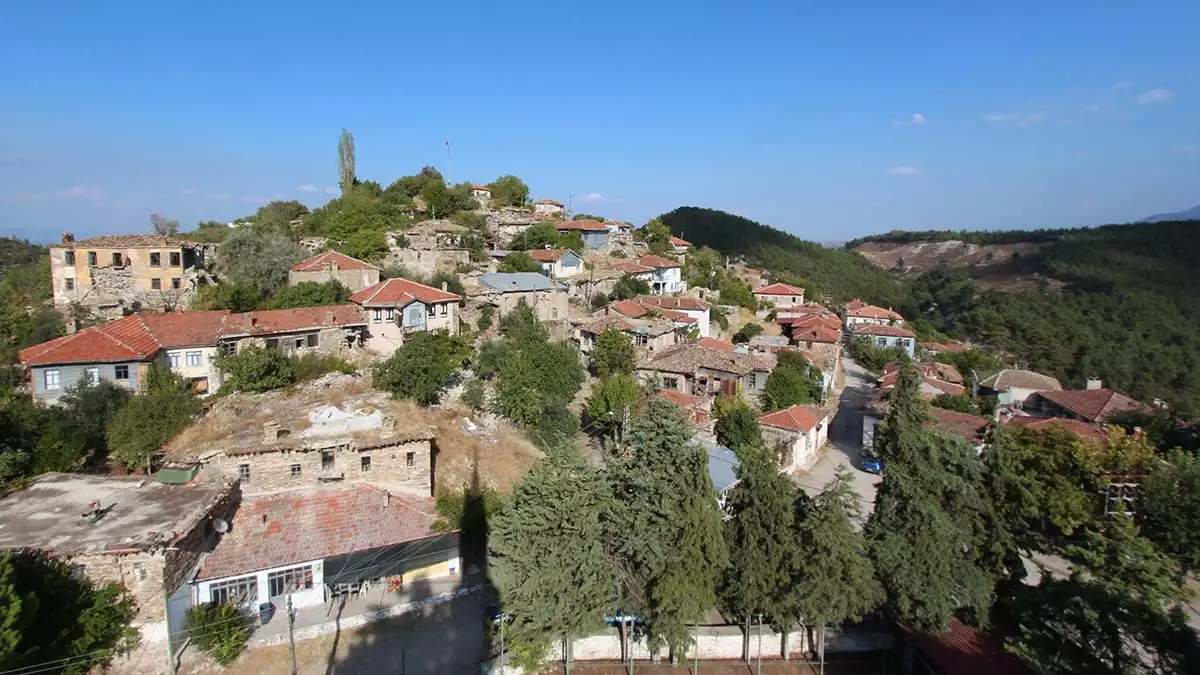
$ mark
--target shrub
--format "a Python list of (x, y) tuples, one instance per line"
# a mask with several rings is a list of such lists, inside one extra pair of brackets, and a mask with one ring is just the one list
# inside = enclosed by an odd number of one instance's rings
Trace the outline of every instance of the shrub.
[(245, 649), (249, 638), (250, 630), (249, 621), (239, 611), (235, 604), (204, 604), (188, 609), (186, 614), (187, 626), (191, 640), (201, 652), (209, 656), (218, 664), (224, 666), (236, 659)]
[(315, 379), (331, 372), (337, 372), (345, 374), (353, 374), (358, 371), (353, 364), (337, 356), (312, 353), (307, 353), (295, 360), (295, 372), (297, 381), (303, 381)]
[(607, 295), (601, 292), (596, 292), (590, 299), (590, 308), (594, 311), (601, 309), (609, 304), (610, 301)]
[(468, 381), (465, 385), (461, 399), (463, 404), (475, 411), (480, 412), (484, 411), (486, 407), (487, 392), (485, 382), (481, 379), (475, 378)]
[(297, 381), (296, 362), (278, 350), (255, 346), (249, 346), (234, 353), (218, 355), (214, 360), (214, 364), (224, 375), (223, 391), (237, 391), (260, 392), (288, 387)]
[(460, 368), (470, 352), (470, 348), (462, 338), (448, 335), (443, 330), (435, 333), (417, 333), (411, 337), (391, 357), (375, 366), (374, 381), (377, 388), (391, 392), (394, 397), (414, 400), (422, 405), (433, 405), (439, 401), (443, 387), (452, 374)]
[(484, 305), (480, 311), (480, 315), (476, 324), (479, 331), (484, 332), (491, 328), (493, 324), (493, 320), (495, 309), (492, 305)]
[(733, 342), (738, 343), (748, 343), (753, 338), (760, 335), (764, 332), (764, 328), (760, 324), (754, 323), (746, 323), (733, 337)]

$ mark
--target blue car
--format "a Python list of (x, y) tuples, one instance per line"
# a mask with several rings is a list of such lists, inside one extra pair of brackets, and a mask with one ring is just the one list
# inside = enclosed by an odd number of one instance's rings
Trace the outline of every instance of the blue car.
[(865, 454), (860, 457), (861, 468), (865, 471), (874, 474), (882, 474), (886, 462), (870, 454)]

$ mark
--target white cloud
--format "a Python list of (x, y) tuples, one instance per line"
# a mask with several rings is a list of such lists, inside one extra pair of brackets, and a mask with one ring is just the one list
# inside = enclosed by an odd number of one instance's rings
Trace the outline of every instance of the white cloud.
[(1175, 98), (1174, 92), (1164, 88), (1157, 88), (1141, 93), (1136, 100), (1139, 105), (1149, 105), (1170, 102)]
[(1198, 154), (1196, 146), (1184, 144), (1186, 145), (1181, 145), (1175, 148), (1175, 152), (1186, 155), (1191, 158), (1196, 158)]
[(0, 203), (6, 204), (36, 202), (57, 199), (100, 199), (106, 195), (105, 190), (98, 188), (79, 186), (66, 187), (46, 192), (17, 194), (4, 196), (0, 196)]
[(913, 113), (910, 117), (902, 119), (895, 119), (891, 121), (892, 126), (900, 126), (923, 125), (927, 123), (927, 119), (922, 113)]
[(922, 170), (917, 167), (911, 166), (896, 166), (887, 169), (884, 171), (885, 175), (898, 176), (919, 176), (923, 175)]
[(1045, 110), (1039, 110), (1031, 113), (990, 113), (983, 115), (983, 120), (991, 123), (1012, 124), (1020, 128), (1024, 128), (1045, 122), (1047, 114)]
[(600, 193), (593, 192), (584, 194), (577, 199), (582, 202), (593, 203), (605, 201), (605, 197)]
[(1081, 108), (1083, 111), (1092, 114), (1096, 114), (1104, 110), (1104, 106), (1099, 104), (1093, 104), (1091, 105), (1086, 105)]

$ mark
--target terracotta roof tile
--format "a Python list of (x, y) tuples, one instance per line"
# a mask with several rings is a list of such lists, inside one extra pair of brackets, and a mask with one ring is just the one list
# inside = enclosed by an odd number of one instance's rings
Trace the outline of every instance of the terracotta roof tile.
[(654, 254), (642, 255), (637, 260), (637, 264), (655, 269), (667, 269), (680, 267), (679, 263)]
[(791, 333), (791, 337), (792, 341), (797, 343), (806, 342), (833, 344), (839, 343), (841, 338), (841, 332), (828, 326), (812, 324), (807, 327), (799, 328), (793, 326)]
[(1057, 379), (1033, 371), (1012, 369), (1004, 369), (993, 375), (982, 380), (979, 385), (997, 391), (1008, 391), (1013, 388), (1035, 390), (1061, 390), (1061, 385)]
[(636, 301), (646, 306), (679, 310), (696, 311), (702, 311), (710, 309), (711, 305), (707, 302), (696, 298), (685, 296), (651, 295), (641, 295), (636, 298)]
[(671, 240), (672, 245), (679, 247), (690, 247), (693, 245), (691, 243), (681, 238), (672, 235)]
[(951, 618), (946, 632), (939, 634), (930, 634), (905, 626), (900, 626), (919, 651), (944, 675), (1025, 675), (1030, 672), (1017, 657), (1006, 651), (1000, 638), (992, 633), (968, 627), (955, 618)]
[(559, 260), (567, 254), (573, 252), (571, 249), (538, 249), (529, 252), (530, 256), (536, 261), (541, 262), (555, 262)]
[(608, 227), (604, 224), (594, 220), (576, 220), (572, 221), (562, 221), (555, 226), (558, 231), (578, 231), (601, 232), (608, 232)]
[(958, 436), (976, 444), (982, 442), (984, 433), (991, 421), (987, 418), (935, 407), (931, 407), (930, 411), (932, 415), (932, 427), (938, 431), (950, 435)]
[(805, 293), (805, 289), (785, 283), (775, 283), (753, 290), (754, 295), (772, 295), (803, 296)]
[(631, 275), (646, 274), (653, 272), (654, 268), (631, 261), (619, 261), (608, 264), (608, 269), (617, 270)]
[(918, 346), (928, 351), (954, 353), (966, 352), (968, 348), (964, 345), (953, 343), (921, 342)]
[(640, 318), (650, 313), (643, 305), (633, 300), (623, 300), (611, 303), (611, 308), (615, 311), (629, 318)]
[(1148, 410), (1147, 406), (1121, 393), (1108, 389), (1095, 389), (1093, 390), (1081, 390), (1037, 391), (1035, 395), (1089, 421), (1098, 423), (1115, 414)]
[(830, 415), (830, 411), (814, 405), (801, 404), (792, 406), (778, 411), (761, 416), (758, 420), (759, 424), (793, 431), (806, 432), (814, 428)]
[(698, 368), (702, 368), (741, 375), (756, 371), (761, 372), (770, 372), (774, 366), (773, 360), (761, 356), (716, 350), (701, 346), (695, 343), (686, 343), (655, 354), (641, 368), (659, 371), (693, 375)]
[(291, 271), (304, 272), (316, 272), (325, 270), (335, 262), (341, 270), (378, 270), (378, 267), (336, 251), (329, 250), (304, 260), (291, 267)]
[(721, 351), (726, 351), (730, 352), (734, 351), (737, 347), (734, 343), (710, 337), (705, 337), (700, 339), (695, 343), (704, 347)]
[(146, 360), (154, 356), (160, 349), (215, 344), (228, 311), (222, 310), (133, 315), (98, 326), (87, 328), (70, 335), (27, 348), (20, 353), (20, 361), (28, 366), (73, 363), (99, 363)]
[(872, 305), (862, 304), (852, 309), (847, 308), (847, 316), (863, 318), (884, 319), (903, 321), (903, 317), (898, 313), (892, 310)]
[[(918, 372), (927, 377), (955, 384), (961, 384), (965, 381), (958, 369), (951, 365), (937, 362), (920, 362), (916, 364)], [(882, 374), (886, 376), (898, 372), (900, 365), (896, 362), (889, 362), (882, 368)]]
[(888, 325), (860, 324), (852, 327), (852, 331), (856, 334), (865, 335), (916, 338), (916, 334), (911, 330), (898, 326)]
[(865, 307), (869, 305), (856, 297), (855, 299), (848, 302), (844, 305), (844, 308), (847, 313), (851, 312), (856, 311)]
[(1028, 428), (1043, 431), (1051, 429), (1059, 429), (1069, 432), (1082, 439), (1104, 442), (1107, 436), (1104, 430), (1090, 424), (1077, 420), (1053, 417), (1049, 418), (1023, 417), (1014, 417), (1008, 422), (1015, 427)]
[(342, 305), (259, 311), (226, 315), (221, 332), (221, 336), (256, 335), (267, 335), (332, 326), (344, 326), (361, 325), (366, 323), (361, 308), (356, 305)]
[(215, 579), (417, 540), (435, 535), (431, 528), (436, 516), (433, 499), (388, 493), (372, 486), (287, 491), (243, 500), (232, 522), (232, 526), (205, 560), (197, 576), (199, 580)]
[(415, 300), (425, 303), (454, 302), (461, 300), (461, 296), (453, 293), (414, 282), (410, 280), (399, 278), (394, 278), (385, 280), (361, 290), (350, 296), (350, 302), (362, 305), (379, 305), (404, 306)]

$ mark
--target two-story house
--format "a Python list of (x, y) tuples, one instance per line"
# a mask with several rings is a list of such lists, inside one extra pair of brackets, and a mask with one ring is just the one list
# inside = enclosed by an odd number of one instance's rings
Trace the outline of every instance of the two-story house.
[(491, 189), (484, 185), (476, 184), (472, 184), (471, 189), (471, 195), (480, 207), (486, 207), (489, 205), (492, 198), (492, 193)]
[(780, 310), (797, 307), (804, 305), (805, 289), (785, 283), (776, 283), (753, 290), (753, 294), (760, 303), (767, 303)]
[(833, 411), (814, 405), (795, 405), (763, 415), (758, 420), (764, 442), (775, 449), (779, 470), (786, 471), (809, 469), (816, 461), (820, 450), (826, 443)]
[(1089, 380), (1087, 390), (1049, 390), (1033, 392), (1024, 402), (1023, 409), (1026, 413), (1040, 417), (1053, 417), (1085, 422), (1096, 425), (1107, 423), (1110, 417), (1128, 413), (1153, 413), (1150, 407), (1122, 393), (1103, 387), (1101, 380)]
[(711, 304), (703, 300), (696, 298), (680, 296), (656, 295), (640, 295), (634, 301), (652, 311), (656, 311), (665, 315), (664, 310), (672, 316), (677, 312), (695, 320), (695, 325), (698, 331), (698, 337), (705, 338), (710, 336)]
[(522, 302), (532, 308), (540, 321), (552, 321), (565, 320), (568, 315), (568, 288), (540, 274), (532, 273), (492, 273), (482, 275), (477, 279), (478, 285), (470, 294), (478, 300), (491, 305), (497, 309), (500, 317), (505, 316)]
[(845, 305), (844, 310), (845, 327), (851, 330), (860, 325), (904, 325), (904, 319), (900, 314), (892, 310), (868, 304), (856, 298)]
[(686, 255), (692, 248), (692, 244), (689, 242), (679, 237), (673, 236), (671, 238), (671, 243), (677, 255)]
[(353, 292), (358, 291), (378, 283), (380, 279), (380, 268), (333, 250), (324, 252), (300, 262), (289, 269), (288, 281), (290, 285), (306, 282), (324, 283), (332, 280), (336, 280)]
[(649, 352), (661, 351), (672, 347), (685, 339), (671, 322), (658, 318), (630, 319), (615, 313), (586, 322), (576, 329), (576, 339), (582, 353), (587, 354), (593, 349), (599, 336), (610, 328), (614, 328), (627, 336), (638, 350)]
[(404, 343), (404, 335), (416, 332), (444, 330), (455, 335), (458, 331), (458, 305), (462, 297), (443, 288), (438, 289), (401, 278), (391, 278), (352, 294), (350, 300), (364, 309), (369, 324), (365, 342), (366, 348), (378, 354), (389, 355)]
[(570, 249), (556, 249), (547, 248), (529, 251), (530, 256), (541, 265), (544, 274), (552, 279), (569, 278), (580, 274), (583, 270), (583, 262), (579, 255)]
[(559, 222), (556, 226), (557, 231), (561, 234), (576, 232), (580, 235), (586, 248), (591, 249), (600, 249), (607, 246), (609, 237), (609, 227), (603, 223), (592, 220), (572, 220)]
[(208, 279), (200, 271), (204, 264), (205, 246), (169, 236), (150, 234), (100, 236), (76, 241), (73, 234), (63, 234), (61, 243), (49, 246), (53, 298), (55, 306), (61, 309), (76, 301), (108, 319), (144, 309), (177, 308), (185, 306), (199, 285)]
[(858, 323), (851, 329), (855, 337), (868, 339), (874, 345), (884, 348), (900, 348), (912, 359), (915, 355), (916, 335), (913, 331), (898, 325), (893, 325), (869, 323)]
[(641, 380), (659, 389), (681, 392), (687, 394), (714, 396), (719, 394), (730, 395), (741, 393), (751, 398), (756, 397), (764, 391), (767, 379), (774, 366), (774, 357), (769, 355), (732, 352), (712, 348), (693, 343), (686, 343), (653, 355), (638, 364), (636, 373)]

